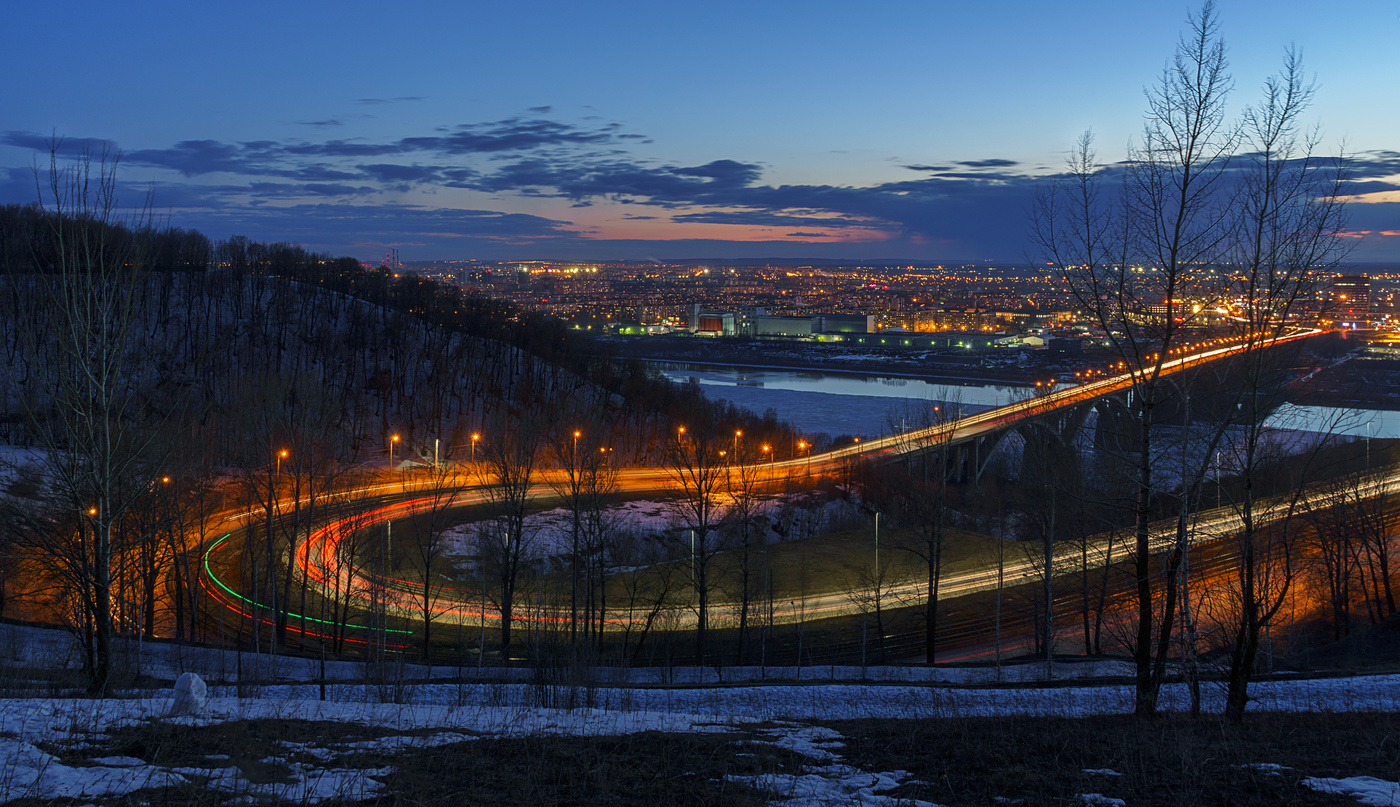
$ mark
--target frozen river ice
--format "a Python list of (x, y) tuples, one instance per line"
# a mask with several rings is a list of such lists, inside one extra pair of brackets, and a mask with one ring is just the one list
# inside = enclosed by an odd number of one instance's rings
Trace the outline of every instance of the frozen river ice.
[(678, 384), (695, 380), (710, 398), (729, 401), (760, 414), (772, 407), (781, 418), (807, 433), (825, 432), (832, 435), (878, 436), (905, 422), (923, 407), (951, 403), (969, 413), (1011, 402), (1028, 393), (1025, 388), (1015, 386), (942, 384), (925, 380), (865, 374), (770, 370), (693, 365), (682, 367), (669, 363), (661, 373)]

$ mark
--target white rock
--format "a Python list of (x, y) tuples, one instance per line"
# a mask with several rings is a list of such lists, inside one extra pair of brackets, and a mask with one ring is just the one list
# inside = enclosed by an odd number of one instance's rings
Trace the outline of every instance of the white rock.
[(181, 673), (174, 686), (173, 693), (173, 700), (168, 714), (172, 716), (201, 714), (205, 708), (207, 700), (207, 688), (205, 683), (199, 675), (191, 672)]

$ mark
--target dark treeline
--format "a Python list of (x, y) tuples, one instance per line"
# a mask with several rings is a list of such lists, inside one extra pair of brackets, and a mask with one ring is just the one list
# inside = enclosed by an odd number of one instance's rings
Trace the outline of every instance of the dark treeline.
[[(436, 486), (502, 480), (526, 469), (519, 500), (494, 502), (496, 524), (510, 508), (517, 523), (545, 468), (574, 467), (580, 440), (611, 465), (662, 462), (677, 423), (727, 434), (738, 429), (783, 449), (795, 443), (778, 421), (707, 401), (695, 386), (675, 386), (636, 362), (614, 361), (559, 323), (415, 275), (400, 276), (285, 244), (262, 244), (238, 236), (217, 243), (197, 232), (118, 220), (103, 202), (112, 177), (103, 171), (101, 189), (86, 187), (82, 167), (54, 173), (53, 206), (0, 206), (0, 442), (11, 446), (4, 497), (0, 602), (26, 600), (30, 614), (67, 623), (82, 641), (91, 689), (104, 691), (112, 674), (114, 635), (250, 642), (276, 649), (318, 619), (333, 650), (343, 649), (349, 625), (367, 628), (384, 595), (367, 610), (338, 587), (341, 568), (325, 569), (338, 585), (330, 596), (308, 598), (307, 581), (291, 574), (297, 550), (330, 509), (349, 507), (344, 493), (369, 470), (432, 469)], [(245, 619), (212, 623), (197, 569), (203, 548), (218, 537), (215, 516), (232, 508), (253, 514), (235, 567), (222, 572), (259, 603)], [(482, 549), (477, 572), (503, 581), (489, 597), (509, 614), (520, 558), (495, 558)], [(425, 581), (440, 574), (437, 545), (422, 551)], [(387, 561), (377, 543), (358, 557), (361, 564)], [(585, 567), (583, 544), (577, 539), (569, 563)], [(573, 574), (575, 580), (602, 579), (594, 569)], [(503, 543), (518, 555), (523, 535)]]
[[(620, 447), (637, 462), (654, 458), (656, 434), (669, 432), (670, 422), (716, 423), (718, 428), (740, 428), (781, 448), (791, 442), (791, 430), (770, 415), (758, 417), (723, 402), (707, 402), (695, 387), (672, 385), (637, 361), (614, 358), (561, 322), (415, 274), (397, 275), (385, 268), (364, 268), (353, 258), (336, 258), (289, 244), (264, 244), (238, 236), (217, 243), (195, 230), (150, 227), (136, 228), (95, 221), (67, 222), (112, 253), (139, 255), (148, 289), (136, 301), (148, 342), (142, 354), (165, 357), (172, 366), (199, 361), (207, 419), (226, 411), (233, 379), (271, 373), (335, 386), (343, 397), (344, 425), (360, 422), (348, 437), (346, 460), (362, 456), (365, 442), (400, 431), (465, 447), (464, 430), (481, 429), (518, 374), (548, 368), (566, 404), (587, 386), (620, 431)], [(0, 272), (10, 285), (11, 310), (18, 318), (25, 307), (24, 277), (52, 271), (59, 261), (53, 214), (35, 205), (0, 206)], [(7, 329), (11, 365), (26, 377), (19, 329)], [(23, 444), (23, 435), (11, 431), (10, 440)], [(21, 419), (9, 417), (12, 431)]]

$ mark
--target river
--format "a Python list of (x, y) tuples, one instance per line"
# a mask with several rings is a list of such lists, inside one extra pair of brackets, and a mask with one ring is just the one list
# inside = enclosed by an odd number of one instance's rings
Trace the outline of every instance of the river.
[[(969, 413), (1013, 402), (1030, 394), (1025, 386), (950, 382), (867, 373), (775, 370), (682, 363), (654, 363), (655, 368), (676, 383), (697, 382), (710, 398), (730, 401), (760, 414), (771, 408), (803, 433), (875, 437), (916, 423), (931, 405), (947, 406)], [(1314, 432), (1330, 432), (1358, 437), (1400, 438), (1400, 411), (1348, 409), (1285, 404), (1267, 422), (1278, 429)]]

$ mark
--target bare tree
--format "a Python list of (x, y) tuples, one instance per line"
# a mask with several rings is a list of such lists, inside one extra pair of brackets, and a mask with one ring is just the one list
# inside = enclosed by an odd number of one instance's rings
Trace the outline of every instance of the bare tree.
[(181, 379), (165, 377), (144, 364), (138, 345), (139, 301), (147, 289), (147, 268), (140, 235), (152, 232), (148, 220), (139, 215), (122, 230), (116, 198), (116, 160), (104, 155), (96, 164), (86, 153), (71, 167), (59, 167), (57, 142), (51, 148), (46, 190), (39, 194), (48, 206), (50, 270), (22, 280), (13, 277), (11, 293), (26, 295), (43, 314), (42, 328), (25, 330), (34, 376), (30, 395), (24, 396), (28, 429), (42, 455), (52, 508), (31, 520), (28, 534), (40, 542), (36, 548), (68, 582), (75, 628), (82, 642), (90, 692), (106, 691), (112, 670), (114, 553), (123, 529), (134, 528), (128, 517), (152, 491), (152, 479), (167, 447), (158, 440), (165, 422), (182, 415)]
[[(891, 417), (890, 428), (899, 433), (910, 452), (908, 465), (870, 470), (877, 475), (879, 490), (866, 494), (878, 506), (882, 506), (902, 530), (891, 546), (917, 558), (924, 572), (922, 609), (926, 663), (933, 664), (936, 660), (944, 556), (953, 491), (949, 476), (955, 472), (952, 439), (961, 404), (955, 395), (944, 394), (949, 400), (916, 404)], [(876, 569), (877, 577), (885, 573)]]
[(564, 504), (570, 541), (569, 552), (570, 593), (569, 598), (569, 625), (571, 645), (577, 646), (579, 625), (583, 624), (585, 636), (592, 632), (595, 614), (597, 619), (597, 635), (601, 639), (605, 605), (605, 551), (614, 526), (606, 511), (618, 482), (610, 431), (597, 418), (588, 423), (558, 430), (550, 443), (550, 451), (557, 473), (549, 478), (549, 485)]
[(845, 596), (861, 615), (861, 666), (866, 667), (869, 661), (869, 622), (873, 616), (879, 664), (886, 662), (886, 644), (885, 613), (894, 594), (894, 576), (892, 572), (890, 552), (880, 553), (880, 514), (875, 512), (873, 524), (873, 540), (870, 553), (862, 553), (863, 560), (857, 562), (851, 570)]
[[(622, 656), (634, 662), (639, 658), (653, 629), (669, 621), (667, 617), (681, 607), (677, 597), (682, 578), (679, 564), (663, 560), (659, 557), (655, 547), (633, 535), (619, 534), (613, 549), (615, 559), (622, 565), (633, 567), (619, 575), (620, 602), (615, 607), (616, 616), (622, 623)], [(636, 644), (632, 646), (634, 635)]]
[(500, 618), (500, 647), (503, 655), (508, 652), (519, 585), (529, 557), (529, 551), (538, 533), (527, 525), (527, 516), (535, 498), (539, 467), (542, 462), (547, 438), (548, 409), (542, 401), (527, 397), (518, 401), (512, 422), (501, 421), (492, 430), (490, 440), (484, 439), (477, 450), (485, 478), (483, 483), (490, 519), (482, 525), (477, 538), (479, 548), (495, 584), (494, 594)]
[(427, 477), (416, 491), (420, 500), (409, 515), (411, 532), (409, 544), (408, 560), (421, 581), (417, 603), (422, 625), (422, 656), (425, 661), (431, 659), (432, 624), (438, 615), (437, 607), (443, 594), (442, 575), (447, 532), (453, 522), (453, 511), (459, 499), (462, 484), (452, 463), (440, 461), (437, 466), (427, 469)]
[[(1264, 445), (1266, 415), (1282, 402), (1282, 378), (1273, 342), (1290, 328), (1300, 301), (1311, 299), (1317, 289), (1318, 273), (1336, 265), (1346, 253), (1341, 236), (1345, 223), (1341, 189), (1346, 174), (1343, 165), (1315, 157), (1316, 133), (1302, 135), (1300, 119), (1313, 94), (1296, 51), (1287, 51), (1281, 72), (1265, 81), (1262, 101), (1246, 110), (1241, 129), (1246, 154), (1243, 175), (1233, 206), (1232, 263), (1240, 269), (1233, 275), (1232, 298), (1239, 306), (1240, 340), (1246, 348), (1242, 358), (1242, 398), (1238, 407), (1243, 426), (1242, 446), (1235, 452), (1244, 489), (1236, 506), (1244, 527), (1239, 538), (1242, 612), (1232, 656), (1225, 715), (1235, 721), (1243, 718), (1260, 637), (1281, 604), (1281, 593), (1276, 599), (1269, 582), (1257, 574), (1256, 565), (1269, 559), (1260, 547), (1261, 533), (1254, 506), (1254, 479), (1268, 458)], [(1291, 507), (1283, 520), (1274, 517), (1269, 532), (1287, 534)]]
[(738, 647), (737, 660), (740, 665), (746, 664), (752, 616), (752, 607), (758, 588), (757, 551), (762, 542), (757, 522), (765, 509), (764, 503), (759, 494), (762, 454), (752, 449), (753, 441), (742, 441), (738, 433), (729, 450), (720, 449), (725, 456), (724, 491), (728, 501), (724, 517), (729, 526), (727, 539), (733, 551), (732, 558), (736, 579), (734, 595), (738, 602)]
[[(1135, 711), (1140, 717), (1154, 714), (1188, 559), (1185, 541), (1159, 567), (1153, 559), (1150, 528), (1159, 484), (1158, 409), (1175, 395), (1164, 369), (1201, 309), (1186, 305), (1188, 298), (1226, 298), (1238, 288), (1221, 289), (1221, 277), (1230, 279), (1249, 299), (1245, 342), (1262, 353), (1286, 325), (1287, 310), (1304, 290), (1309, 267), (1332, 260), (1341, 217), (1335, 187), (1320, 183), (1319, 165), (1297, 139), (1297, 118), (1309, 99), (1294, 55), (1287, 56), (1282, 76), (1266, 83), (1264, 101), (1236, 123), (1228, 118), (1226, 103), (1232, 83), (1214, 4), (1208, 0), (1195, 16), (1159, 80), (1146, 91), (1148, 108), (1141, 143), (1130, 151), (1119, 194), (1104, 188), (1105, 177), (1118, 171), (1099, 167), (1089, 134), (1079, 140), (1062, 181), (1036, 199), (1031, 236), (1046, 259), (1053, 263), (1111, 342), (1131, 380), (1132, 433), (1126, 436), (1137, 481), (1131, 556), (1136, 580), (1136, 630), (1132, 645), (1137, 674)], [(1186, 519), (1190, 497), (1182, 496), (1178, 516)]]
[(706, 425), (689, 428), (680, 425), (668, 438), (665, 451), (667, 469), (678, 490), (677, 511), (688, 536), (686, 546), (690, 555), (689, 571), (695, 598), (696, 627), (695, 662), (698, 667), (705, 664), (709, 612), (710, 566), (717, 549), (710, 534), (718, 522), (721, 511), (720, 495), (725, 478), (726, 464), (721, 453), (725, 448), (725, 440), (719, 439), (715, 427)]

